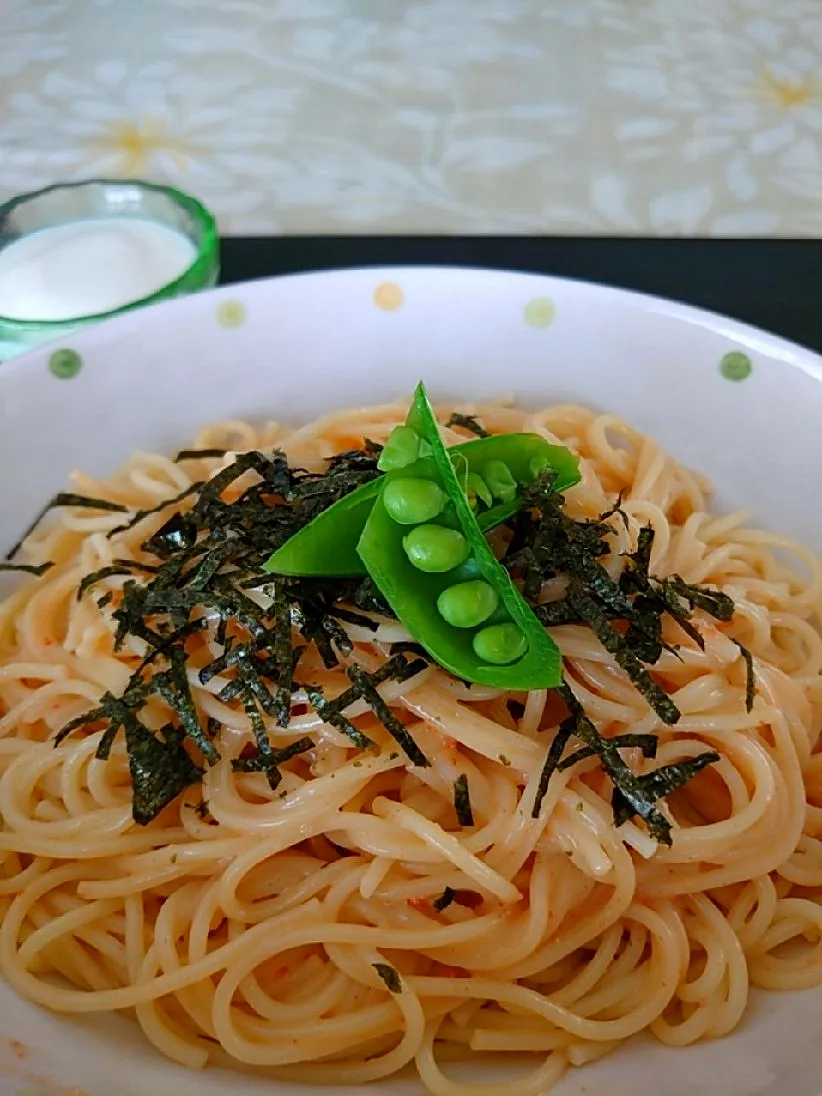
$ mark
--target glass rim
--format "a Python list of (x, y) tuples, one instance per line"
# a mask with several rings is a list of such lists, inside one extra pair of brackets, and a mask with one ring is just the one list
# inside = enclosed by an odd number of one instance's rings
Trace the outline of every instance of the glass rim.
[(172, 295), (179, 286), (194, 275), (206, 272), (214, 257), (219, 240), (215, 216), (200, 200), (172, 186), (137, 179), (96, 177), (73, 181), (56, 183), (17, 195), (0, 205), (0, 219), (19, 207), (52, 192), (74, 190), (95, 186), (127, 186), (165, 195), (175, 204), (185, 210), (202, 229), (202, 240), (192, 261), (177, 277), (147, 295), (116, 308), (57, 320), (20, 319), (0, 314), (0, 325), (8, 332), (58, 332), (75, 325), (101, 321), (140, 307), (159, 302)]

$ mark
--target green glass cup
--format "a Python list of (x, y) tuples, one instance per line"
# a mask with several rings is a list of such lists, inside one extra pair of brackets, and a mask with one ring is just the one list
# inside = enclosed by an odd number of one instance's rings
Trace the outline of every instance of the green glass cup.
[(171, 281), (140, 297), (116, 308), (59, 320), (20, 318), (3, 315), (0, 305), (0, 362), (42, 343), (58, 339), (79, 328), (146, 305), (190, 294), (215, 285), (219, 274), (219, 238), (214, 215), (198, 200), (172, 187), (136, 180), (93, 179), (78, 182), (59, 184), (18, 196), (0, 206), (0, 251), (21, 239), (42, 230), (78, 222), (101, 221), (107, 218), (133, 218), (160, 224), (185, 236), (193, 246), (194, 256), (189, 265)]

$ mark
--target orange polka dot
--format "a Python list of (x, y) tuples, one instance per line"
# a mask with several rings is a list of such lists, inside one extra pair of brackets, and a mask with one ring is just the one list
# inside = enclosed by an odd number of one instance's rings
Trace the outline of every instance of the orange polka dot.
[(403, 290), (398, 284), (391, 282), (384, 282), (377, 286), (373, 295), (374, 304), (382, 311), (391, 312), (398, 310), (403, 304), (405, 299)]

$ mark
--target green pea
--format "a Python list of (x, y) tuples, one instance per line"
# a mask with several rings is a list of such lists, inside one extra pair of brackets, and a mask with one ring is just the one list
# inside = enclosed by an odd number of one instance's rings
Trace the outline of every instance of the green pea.
[(379, 457), (377, 465), (380, 470), (386, 472), (402, 468), (419, 459), (421, 438), (414, 429), (406, 425), (399, 425), (392, 430)]
[(487, 463), (484, 469), (484, 478), (493, 496), (504, 503), (510, 502), (515, 498), (517, 491), (517, 483), (508, 467), (503, 461), (496, 459)]
[(490, 617), (499, 604), (499, 596), (490, 584), (482, 580), (475, 580), (456, 584), (444, 590), (437, 599), (438, 610), (445, 621), (457, 628), (470, 628), (478, 626)]
[(468, 472), (466, 478), (465, 489), (467, 497), (472, 509), (476, 509), (478, 504), (478, 500), (483, 502), (485, 506), (490, 507), (493, 501), (493, 497), (488, 486), (479, 474), (475, 472)]
[(429, 573), (441, 573), (449, 571), (458, 566), (466, 560), (470, 550), (466, 539), (459, 531), (443, 526), (427, 524), (417, 526), (403, 538), (403, 547), (410, 561), (417, 569)]
[(427, 521), (436, 516), (444, 509), (447, 496), (437, 483), (422, 478), (406, 477), (395, 479), (387, 483), (383, 491), (383, 503), (390, 516), (398, 523), (408, 525), (416, 525)]
[(507, 622), (486, 626), (473, 637), (472, 645), (476, 655), (485, 661), (497, 665), (502, 665), (513, 662), (524, 655), (528, 647), (528, 643), (522, 631), (513, 623)]

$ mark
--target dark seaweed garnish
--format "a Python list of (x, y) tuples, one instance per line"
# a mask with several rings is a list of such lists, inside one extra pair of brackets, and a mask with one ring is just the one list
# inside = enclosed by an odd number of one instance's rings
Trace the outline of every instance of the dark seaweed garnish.
[(752, 711), (756, 693), (756, 683), (752, 652), (737, 640), (733, 640), (740, 651), (745, 663), (746, 669), (746, 710), (749, 714)]
[(5, 561), (0, 561), (0, 572), (23, 573), (40, 577), (53, 567), (54, 565), (50, 560), (38, 565), (16, 563)]
[[(85, 578), (77, 595), (82, 598), (105, 577), (126, 576), (120, 601), (113, 613), (117, 650), (131, 637), (142, 640), (148, 650), (120, 699), (106, 693), (96, 708), (62, 728), (54, 743), (81, 727), (99, 724), (104, 731), (97, 754), (106, 758), (119, 731), (124, 730), (134, 788), (133, 814), (140, 825), (148, 822), (220, 757), (214, 721), (200, 719), (187, 680), (190, 648), (198, 633), (211, 626), (221, 651), (199, 671), (203, 685), (219, 675), (226, 680), (219, 697), (242, 705), (254, 735), (253, 752), (234, 763), (239, 771), (264, 773), (273, 788), (281, 781), (280, 765), (314, 745), (307, 737), (280, 749), (273, 748), (264, 721), (268, 716), (284, 729), (288, 727), (293, 693), (301, 686), (294, 677), (305, 646), (292, 643), (292, 628), (317, 647), (329, 668), (353, 648), (344, 624), (376, 625), (340, 603), (353, 604), (357, 580), (290, 579), (263, 575), (262, 565), (275, 549), (322, 510), (377, 475), (378, 445), (369, 449), (348, 451), (332, 459), (321, 474), (290, 468), (284, 454), (243, 453), (206, 482), (196, 484), (155, 507), (132, 514), (120, 530), (133, 528), (152, 515), (166, 515), (162, 525), (140, 545), (147, 561), (117, 560)], [(419, 749), (376, 692), (375, 683), (417, 672), (425, 664), (399, 655), (374, 675), (364, 675), (355, 687), (411, 756)], [(158, 736), (142, 717), (149, 699), (161, 700), (171, 720)], [(368, 749), (371, 741), (332, 709), (328, 721), (350, 727), (353, 745)], [(249, 594), (260, 588), (270, 601), (264, 608)], [(58, 496), (51, 505), (76, 505), (75, 496)], [(223, 496), (227, 489), (239, 487), (239, 497), (228, 503)], [(101, 508), (122, 511), (126, 508), (105, 502)], [(191, 496), (189, 509), (178, 508)], [(415, 763), (426, 763), (420, 752)]]
[[(609, 519), (616, 514), (626, 520), (619, 503), (594, 521), (575, 522), (565, 514), (562, 496), (553, 491), (551, 473), (539, 477), (525, 492), (524, 508), (511, 523), (513, 536), (503, 561), (511, 573), (520, 579), (524, 596), (533, 605), (536, 615), (547, 626), (576, 623), (587, 623), (661, 719), (670, 726), (681, 716), (675, 704), (645, 668), (656, 664), (663, 650), (676, 651), (662, 640), (662, 617), (667, 613), (702, 648), (705, 641), (689, 618), (695, 607), (723, 622), (731, 621), (734, 601), (722, 592), (684, 581), (678, 574), (661, 580), (649, 575), (654, 532), (650, 526), (640, 530), (636, 551), (626, 558), (626, 567), (616, 582), (599, 561), (608, 551)], [(568, 577), (565, 597), (547, 604), (537, 603), (543, 582), (560, 574)], [(617, 621), (628, 625), (624, 632), (614, 626)]]
[(365, 578), (355, 589), (352, 599), (354, 605), (364, 612), (371, 612), (391, 618), (395, 618), (395, 614), (376, 587), (371, 578)]
[[(650, 734), (622, 734), (609, 739), (610, 744), (618, 749), (637, 748), (641, 749), (644, 757), (648, 759), (655, 759), (658, 747), (658, 739), (656, 735)], [(577, 763), (593, 756), (597, 756), (598, 751), (594, 748), (585, 746), (561, 761), (557, 766), (558, 771), (563, 771)]]
[[(678, 720), (679, 712), (674, 703), (646, 670), (643, 663), (654, 664), (665, 646), (661, 637), (660, 612), (649, 598), (632, 600), (631, 596), (649, 582), (645, 575), (652, 540), (647, 533), (640, 544), (634, 560), (634, 587), (613, 580), (599, 559), (608, 552), (609, 518), (616, 514), (625, 517), (618, 504), (594, 521), (576, 522), (565, 514), (562, 496), (552, 490), (553, 477), (549, 474), (540, 477), (525, 490), (525, 508), (513, 521), (513, 538), (503, 561), (512, 573), (521, 577), (523, 593), (546, 626), (580, 622), (587, 624), (628, 675), (635, 686), (665, 723), (672, 724)], [(543, 582), (558, 575), (569, 577), (565, 598), (540, 606), (538, 600)], [(615, 620), (627, 621), (628, 629), (624, 635), (612, 625)]]
[(188, 460), (215, 458), (219, 459), (225, 456), (228, 451), (221, 448), (205, 448), (201, 449), (186, 449), (179, 451), (174, 459), (175, 464)]
[[(422, 767), (428, 767), (430, 763), (405, 726), (395, 715), (377, 691), (372, 679), (360, 667), (351, 666), (347, 672), (355, 688), (379, 720), (413, 764)], [(409, 662), (404, 670), (405, 677), (398, 677), (399, 681), (411, 676), (414, 664)], [(416, 672), (425, 667), (425, 663), (419, 663)]]
[(107, 761), (115, 738), (120, 730), (124, 730), (132, 784), (132, 809), (134, 820), (143, 826), (154, 818), (185, 789), (200, 780), (203, 772), (182, 746), (186, 731), (172, 723), (167, 724), (158, 736), (139, 720), (139, 713), (148, 700), (150, 690), (148, 684), (133, 682), (120, 699), (107, 692), (102, 698), (98, 707), (65, 725), (55, 737), (55, 746), (77, 728), (104, 721), (108, 724), (96, 750), (96, 758)]
[(126, 506), (103, 499), (99, 499), (66, 492), (62, 492), (57, 494), (44, 506), (19, 539), (7, 553), (5, 559), (11, 561), (18, 552), (27, 538), (39, 525), (45, 517), (51, 510), (64, 507), (79, 507), (111, 512), (127, 512)]
[(453, 785), (454, 803), (457, 819), (461, 827), (470, 827), (474, 825), (474, 819), (471, 805), (469, 788), (467, 775), (463, 773), (458, 776)]
[[(637, 782), (643, 796), (655, 801), (667, 796), (682, 787), (706, 767), (720, 760), (719, 754), (711, 751), (707, 751), (683, 762), (666, 765), (638, 777)], [(612, 798), (615, 825), (620, 826), (635, 814), (640, 813), (635, 805), (628, 801), (623, 791), (615, 786)], [(670, 845), (670, 839), (664, 843)]]
[[(649, 573), (655, 531), (649, 526), (640, 531), (636, 550), (628, 556), (618, 581), (614, 580), (599, 560), (608, 553), (609, 518), (616, 515), (627, 521), (619, 503), (594, 521), (573, 522), (564, 511), (562, 496), (553, 491), (551, 475), (543, 475), (525, 491), (525, 507), (510, 523), (512, 538), (503, 560), (545, 626), (586, 623), (664, 723), (672, 726), (681, 716), (676, 704), (649, 672), (664, 650), (677, 652), (662, 639), (662, 617), (667, 614), (701, 648), (705, 642), (689, 615), (696, 608), (724, 623), (733, 619), (733, 599), (718, 590), (685, 582), (678, 574), (660, 580)], [(669, 845), (671, 826), (654, 804), (718, 758), (710, 752), (677, 766), (665, 766), (637, 778), (618, 752), (628, 747), (641, 748), (646, 758), (656, 757), (656, 735), (622, 735), (609, 739), (599, 733), (566, 683), (558, 690), (571, 714), (561, 722), (547, 753), (536, 792), (533, 814), (537, 818), (552, 774), (595, 754), (613, 783), (614, 818), (617, 825), (638, 813), (655, 839)], [(568, 579), (564, 597), (547, 604), (538, 604), (543, 582), (558, 576)], [(752, 659), (745, 658), (749, 668), (746, 706), (753, 704)], [(585, 744), (563, 760), (565, 750), (572, 737)]]
[(667, 694), (654, 680), (628, 645), (625, 639), (611, 623), (596, 598), (586, 593), (578, 579), (573, 578), (569, 586), (568, 600), (584, 622), (589, 626), (605, 649), (613, 656), (620, 667), (626, 672), (637, 689), (666, 724), (675, 724), (680, 718), (679, 710)]
[[(616, 741), (602, 736), (585, 714), (580, 702), (566, 683), (557, 690), (569, 709), (570, 717), (560, 725), (565, 744), (572, 733), (599, 756), (601, 766), (613, 782), (615, 787), (634, 812), (640, 815), (646, 823), (652, 836), (663, 844), (671, 844), (670, 823), (654, 806), (657, 797), (640, 785), (640, 780), (629, 768), (620, 754)], [(534, 817), (539, 815), (539, 807), (535, 802)]]
[(431, 657), (425, 649), (420, 645), (414, 642), (406, 641), (399, 641), (391, 644), (389, 649), (391, 656), (399, 654), (405, 654), (413, 656), (415, 660), (421, 660), (425, 662), (431, 662)]
[(438, 912), (441, 912), (449, 906), (455, 899), (456, 893), (450, 886), (446, 886), (442, 894), (432, 902), (433, 909)]
[(136, 822), (144, 826), (158, 815), (160, 811), (188, 787), (200, 780), (203, 770), (194, 763), (182, 745), (182, 737), (177, 728), (170, 726), (165, 729), (163, 741), (151, 733), (133, 714), (129, 714), (124, 723), (126, 743), (133, 793), (133, 815)]
[(325, 700), (320, 690), (316, 689), (307, 689), (307, 697), (308, 701), (323, 721), (334, 727), (348, 737), (354, 745), (363, 750), (376, 749), (376, 744), (344, 716), (336, 707), (336, 701), (329, 702)]
[(375, 749), (376, 744), (348, 720), (343, 713), (351, 704), (360, 699), (364, 699), (375, 715), (413, 763), (424, 767), (430, 764), (405, 727), (396, 717), (377, 691), (377, 686), (389, 680), (405, 682), (426, 667), (427, 663), (420, 659), (407, 660), (401, 652), (393, 655), (382, 667), (370, 674), (356, 666), (348, 667), (347, 674), (353, 685), (333, 700), (327, 700), (318, 687), (308, 687), (306, 691), (308, 701), (322, 719), (349, 737), (354, 744), (362, 749)]
[[(314, 748), (315, 743), (309, 737), (304, 737), (288, 746), (273, 750), (264, 729), (259, 732), (255, 724), (255, 735), (257, 739), (257, 752), (255, 756), (238, 758), (232, 762), (233, 770), (239, 772), (261, 772), (265, 774), (272, 790), (277, 788), (282, 778), (279, 766), (291, 759)], [(252, 716), (252, 723), (256, 724), (259, 719), (259, 712), (256, 717)]]
[(156, 573), (159, 568), (154, 566), (126, 559), (116, 560), (111, 564), (86, 575), (79, 584), (76, 596), (78, 601), (82, 599), (88, 589), (108, 577), (130, 575), (136, 573)]
[(561, 722), (547, 752), (536, 791), (532, 814), (532, 818), (538, 818), (549, 784), (552, 775), (557, 770), (564, 751), (575, 729), (575, 720), (571, 717)]
[(374, 963), (373, 966), (375, 970), (385, 984), (388, 990), (393, 994), (398, 994), (402, 992), (402, 984), (400, 976), (398, 972), (393, 966), (383, 963)]
[(451, 427), (456, 426), (465, 429), (479, 438), (486, 438), (491, 436), (489, 431), (482, 425), (476, 416), (464, 414), (455, 411), (447, 421), (446, 426)]
[[(118, 650), (129, 637), (143, 640), (147, 650), (122, 697), (105, 694), (96, 708), (62, 728), (54, 742), (85, 726), (103, 730), (96, 756), (106, 759), (119, 732), (124, 731), (132, 779), (134, 820), (145, 825), (219, 759), (218, 724), (197, 714), (187, 675), (192, 647), (207, 627), (218, 650), (198, 673), (202, 684), (221, 678), (220, 700), (242, 706), (255, 740), (232, 765), (237, 772), (263, 773), (273, 789), (282, 781), (281, 766), (315, 746), (308, 736), (276, 749), (268, 736), (266, 717), (287, 730), (294, 693), (301, 689), (320, 717), (346, 735), (355, 749), (375, 749), (375, 743), (345, 715), (348, 706), (362, 699), (413, 764), (426, 767), (429, 761), (377, 688), (388, 680), (406, 681), (429, 664), (418, 644), (393, 644), (390, 659), (372, 674), (353, 664), (346, 669), (351, 686), (331, 700), (315, 685), (299, 680), (300, 658), (310, 643), (331, 669), (354, 649), (345, 625), (377, 627), (366, 613), (391, 614), (370, 580), (286, 578), (261, 572), (270, 554), (329, 505), (377, 475), (377, 444), (333, 457), (321, 474), (290, 467), (283, 453), (243, 452), (213, 477), (152, 508), (132, 514), (119, 530), (130, 529), (154, 515), (163, 522), (140, 545), (146, 561), (117, 560), (84, 579), (77, 596), (83, 597), (106, 577), (125, 577), (119, 602), (113, 612)], [(628, 520), (618, 504), (594, 521), (575, 522), (567, 516), (547, 474), (528, 487), (524, 507), (510, 523), (511, 539), (503, 561), (545, 625), (586, 622), (666, 724), (679, 719), (677, 706), (648, 670), (669, 647), (662, 639), (662, 618), (666, 613), (698, 644), (702, 638), (689, 616), (697, 608), (723, 622), (732, 619), (733, 601), (719, 591), (685, 582), (678, 574), (662, 580), (649, 574), (654, 531), (644, 529), (617, 582), (600, 562), (609, 551), (610, 518)], [(651, 760), (656, 754), (657, 736), (625, 734), (606, 739), (588, 718), (567, 683), (558, 690), (569, 711), (549, 748), (532, 810), (537, 818), (552, 774), (595, 755), (612, 782), (615, 823), (639, 814), (656, 840), (670, 844), (670, 824), (655, 803), (718, 758), (713, 752), (636, 776), (619, 751), (638, 747)], [(474, 825), (466, 775), (454, 781), (454, 807), (461, 826)], [(568, 580), (564, 596), (548, 605), (539, 605), (542, 584), (557, 575)], [(96, 505), (96, 501), (63, 494), (50, 505)], [(753, 704), (753, 662), (742, 646), (748, 673), (746, 704)], [(154, 730), (157, 700), (167, 709), (169, 721), (159, 733)], [(143, 714), (150, 701), (154, 704), (151, 723)], [(122, 511), (126, 508), (103, 502), (99, 508)], [(179, 459), (205, 455), (184, 450)], [(564, 757), (572, 738), (580, 745)], [(468, 417), (456, 424), (472, 430)], [(292, 642), (295, 630), (304, 643)]]
[[(656, 735), (625, 735), (608, 738), (602, 735), (586, 715), (579, 700), (565, 682), (557, 690), (571, 713), (560, 725), (546, 757), (532, 812), (534, 818), (538, 817), (551, 775), (558, 769), (564, 769), (580, 760), (596, 755), (602, 768), (614, 785), (612, 804), (615, 825), (619, 826), (636, 814), (644, 820), (652, 836), (661, 843), (671, 845), (671, 824), (655, 805), (656, 801), (682, 786), (706, 766), (719, 760), (719, 754), (707, 752), (681, 764), (664, 766), (640, 776), (634, 775), (618, 751), (625, 748), (641, 748), (645, 757), (652, 758), (656, 755)], [(562, 755), (572, 735), (581, 740), (585, 746), (561, 762)]]
[(127, 521), (111, 529), (107, 535), (110, 540), (117, 534), (129, 530), (151, 515), (159, 513), (191, 496), (201, 487), (202, 483), (198, 481), (186, 488), (170, 499), (159, 502), (156, 506), (134, 512)]

